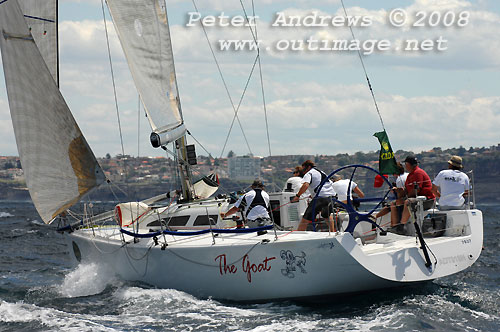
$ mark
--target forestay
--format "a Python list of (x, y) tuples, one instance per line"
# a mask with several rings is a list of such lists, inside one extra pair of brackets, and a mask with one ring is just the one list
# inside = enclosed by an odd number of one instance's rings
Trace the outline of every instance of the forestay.
[(58, 53), (57, 12), (57, 0), (18, 0), (30, 31), (55, 81), (58, 83)]
[(137, 89), (139, 93), (149, 119), (152, 130), (161, 138), (161, 146), (184, 135), (186, 131), (180, 109), (170, 36), (166, 8), (164, 0), (107, 0), (109, 9)]
[(0, 46), (11, 115), (19, 153), (27, 185), (34, 204), (43, 220), (47, 223), (79, 200), (85, 194), (103, 182), (105, 178), (101, 169), (74, 119), (59, 90), (29, 31), (17, 0), (7, 0), (0, 3)]

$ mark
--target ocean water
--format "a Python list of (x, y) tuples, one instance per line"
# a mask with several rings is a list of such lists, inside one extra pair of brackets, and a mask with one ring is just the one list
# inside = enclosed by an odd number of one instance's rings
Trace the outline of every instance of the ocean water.
[(484, 215), (485, 240), (483, 253), (473, 267), (456, 275), (413, 287), (331, 298), (319, 303), (289, 302), (274, 302), (263, 304), (237, 304), (197, 298), (180, 291), (168, 289), (155, 289), (143, 284), (126, 283), (118, 279), (109, 271), (94, 264), (71, 266), (67, 248), (52, 226), (44, 226), (30, 202), (0, 202), (0, 331), (426, 331), (500, 331), (500, 205), (480, 205)]

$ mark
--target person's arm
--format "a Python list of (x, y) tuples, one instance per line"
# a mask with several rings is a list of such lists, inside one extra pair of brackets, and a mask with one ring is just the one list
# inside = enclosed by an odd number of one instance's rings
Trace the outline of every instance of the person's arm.
[(363, 198), (365, 196), (361, 189), (360, 190), (359, 186), (356, 186), (353, 191), (357, 194), (359, 198)]
[(239, 208), (235, 206), (234, 206), (225, 213), (221, 213), (221, 218), (223, 219), (227, 217), (229, 215), (231, 215), (235, 213), (239, 210)]
[(437, 185), (433, 184), (432, 185), (432, 192), (438, 199), (441, 195), (439, 189), (439, 187)]
[(292, 202), (296, 202), (299, 201), (299, 197), (308, 189), (309, 185), (309, 183), (308, 182), (304, 182), (301, 187), (297, 193), (295, 197), (293, 197)]
[(469, 179), (467, 175), (465, 175), (465, 177), (464, 192), (462, 196), (464, 196), (465, 197), (469, 195), (469, 191), (470, 185)]

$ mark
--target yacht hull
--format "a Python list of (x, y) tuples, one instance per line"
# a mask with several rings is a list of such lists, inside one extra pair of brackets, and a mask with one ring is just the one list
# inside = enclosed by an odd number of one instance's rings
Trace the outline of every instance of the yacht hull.
[(160, 288), (171, 288), (184, 291), (196, 296), (238, 301), (262, 301), (312, 297), (357, 292), (401, 286), (434, 279), (456, 273), (470, 267), (478, 259), (482, 245), (482, 217), (478, 210), (460, 212), (470, 221), (470, 234), (461, 236), (444, 236), (426, 240), (433, 264), (430, 268), (426, 267), (422, 250), (414, 237), (391, 234), (380, 236), (373, 243), (363, 244), (349, 233), (307, 232), (269, 232), (260, 236), (255, 233), (243, 234), (222, 234), (215, 236), (208, 234), (188, 237), (165, 235), (157, 239), (158, 244), (152, 239), (142, 239), (134, 243), (133, 238), (119, 233), (118, 229), (85, 229), (77, 230), (67, 236), (73, 256), (83, 262), (95, 262), (105, 265), (125, 280), (144, 282)]

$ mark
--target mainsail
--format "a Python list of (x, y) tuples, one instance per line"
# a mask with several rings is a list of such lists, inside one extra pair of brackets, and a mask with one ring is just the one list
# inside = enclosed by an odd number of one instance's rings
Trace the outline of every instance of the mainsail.
[(0, 46), (11, 115), (18, 149), (28, 188), (34, 204), (43, 220), (47, 223), (79, 200), (85, 194), (106, 180), (103, 172), (74, 119), (59, 90), (28, 28), (17, 0), (0, 0)]
[(179, 102), (170, 35), (166, 9), (164, 0), (107, 0), (108, 6), (137, 89), (139, 93), (150, 123), (155, 141), (154, 145), (159, 146), (174, 141), (186, 133)]
[(57, 84), (59, 84), (58, 69), (58, 42), (57, 19), (57, 0), (19, 0), (19, 4), (21, 8), (30, 31), (53, 77)]

